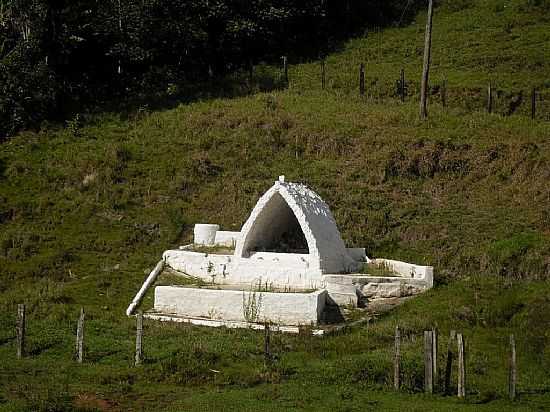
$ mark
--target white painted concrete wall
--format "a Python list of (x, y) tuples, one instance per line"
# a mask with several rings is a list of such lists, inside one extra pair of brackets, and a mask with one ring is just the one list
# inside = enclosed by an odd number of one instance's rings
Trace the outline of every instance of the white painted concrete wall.
[(240, 237), (241, 232), (229, 231), (221, 231), (217, 230), (215, 237), (215, 245), (220, 246), (232, 247), (235, 248), (238, 241)]
[(317, 291), (310, 293), (289, 293), (253, 292), (191, 288), (172, 286), (157, 286), (155, 290), (155, 310), (162, 313), (175, 314), (182, 316), (208, 318), (216, 320), (243, 321), (251, 321), (245, 315), (247, 306), (256, 301), (257, 318), (252, 321), (262, 322), (268, 321), (284, 325), (314, 325), (318, 323), (326, 300), (326, 291)]
[(164, 252), (163, 258), (168, 266), (185, 274), (202, 279), (207, 282), (213, 282), (221, 284), (240, 284), (251, 285), (260, 282), (278, 288), (316, 289), (320, 287), (322, 282), (322, 277), (318, 270), (311, 270), (310, 263), (310, 254), (293, 254), (262, 252), (252, 253), (249, 258), (241, 258), (236, 268), (233, 255), (210, 254), (185, 250), (169, 250)]
[(327, 289), (329, 302), (340, 305), (347, 304), (357, 304), (359, 298), (366, 298), (370, 299), (379, 298), (402, 297), (415, 295), (423, 292), (433, 287), (425, 280), (420, 278), (402, 277), (392, 277), (372, 276), (357, 274), (345, 275), (341, 274), (323, 275), (323, 286)]
[(429, 288), (433, 287), (433, 266), (425, 266), (412, 264), (400, 261), (393, 260), (389, 259), (373, 259), (371, 262), (375, 264), (383, 264), (387, 265), (390, 269), (398, 273), (402, 276), (407, 278), (411, 278), (423, 280), (427, 284)]
[(186, 250), (168, 250), (163, 253), (163, 259), (167, 265), (176, 270), (191, 276), (200, 278), (208, 282), (223, 283), (227, 283), (231, 279), (225, 279), (229, 277), (230, 271), (230, 263), (232, 259), (233, 255), (227, 255), (209, 254), (198, 252), (194, 252)]
[(251, 283), (255, 282), (259, 279), (280, 288), (286, 287), (297, 288), (315, 289), (319, 287), (322, 279), (319, 270), (311, 267), (311, 256), (307, 254), (293, 254), (262, 252), (256, 252), (251, 254), (249, 258), (240, 258), (237, 265), (232, 266), (231, 271), (235, 280), (239, 283)]

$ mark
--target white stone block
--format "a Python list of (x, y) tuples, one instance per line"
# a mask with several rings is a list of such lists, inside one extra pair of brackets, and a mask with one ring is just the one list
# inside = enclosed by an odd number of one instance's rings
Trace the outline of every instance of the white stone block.
[(409, 296), (420, 293), (423, 290), (419, 288), (405, 282), (400, 283), (369, 283), (362, 287), (361, 291), (363, 295), (369, 298), (383, 298), (402, 297)]
[(327, 303), (333, 305), (358, 307), (358, 297), (357, 292), (355, 289), (352, 293), (343, 293), (332, 291), (327, 291), (328, 295), (327, 296)]

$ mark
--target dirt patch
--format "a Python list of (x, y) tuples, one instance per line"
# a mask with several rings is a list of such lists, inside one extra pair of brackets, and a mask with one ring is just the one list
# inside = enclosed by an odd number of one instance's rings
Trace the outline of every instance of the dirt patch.
[(91, 393), (83, 393), (76, 396), (74, 403), (77, 408), (84, 409), (104, 411), (113, 411), (118, 410), (118, 404), (114, 401), (100, 398), (96, 395)]

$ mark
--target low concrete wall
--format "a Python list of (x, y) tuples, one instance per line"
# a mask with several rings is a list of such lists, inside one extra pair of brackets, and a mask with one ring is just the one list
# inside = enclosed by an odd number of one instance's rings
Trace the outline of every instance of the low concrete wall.
[(183, 316), (207, 318), (217, 320), (260, 322), (268, 321), (284, 325), (314, 325), (318, 323), (326, 301), (326, 291), (322, 290), (309, 293), (291, 293), (253, 292), (233, 290), (222, 290), (167, 286), (157, 286), (155, 290), (155, 300), (154, 309), (158, 312)]
[(217, 231), (215, 237), (215, 245), (222, 246), (231, 247), (235, 247), (240, 237), (241, 233), (232, 231)]
[[(223, 284), (238, 284), (250, 286), (260, 282), (276, 288), (314, 289), (327, 288), (329, 303), (341, 305), (352, 305), (356, 307), (360, 298), (397, 297), (415, 295), (433, 287), (433, 267), (416, 265), (388, 259), (377, 259), (370, 261), (376, 264), (383, 264), (401, 275), (392, 277), (372, 276), (361, 274), (333, 274), (321, 275), (319, 268), (313, 267), (310, 254), (255, 252), (246, 258), (236, 258), (232, 255), (207, 254), (183, 249), (184, 250), (167, 250), (163, 255), (166, 264), (176, 270), (212, 283)], [(365, 249), (355, 248), (349, 250), (351, 256), (362, 257)]]
[(209, 282), (222, 283), (226, 283), (229, 273), (229, 266), (233, 256), (229, 255), (208, 254), (199, 252), (194, 252), (186, 250), (168, 250), (163, 253), (163, 259), (167, 265), (176, 270), (194, 277), (197, 277)]
[[(393, 277), (371, 276), (358, 274), (354, 275), (348, 275), (334, 274), (332, 275), (324, 275), (322, 284), (326, 289), (328, 293), (328, 298), (330, 303), (341, 305), (346, 304), (356, 305), (359, 298), (366, 298), (370, 299), (379, 298), (402, 297), (420, 294), (433, 286), (423, 278), (399, 277)], [(433, 283), (433, 277), (431, 279)]]
[(400, 261), (393, 260), (389, 259), (375, 259), (370, 262), (377, 264), (383, 264), (387, 265), (390, 269), (398, 273), (405, 278), (421, 279), (421, 280), (425, 281), (429, 288), (433, 287), (433, 266), (425, 266), (412, 264)]
[(321, 273), (319, 269), (312, 267), (311, 261), (312, 257), (308, 254), (277, 253), (265, 252), (254, 252), (247, 258), (241, 257), (234, 261), (231, 267), (231, 272), (235, 283), (242, 283), (249, 284), (257, 282), (259, 280), (280, 288), (288, 287), (292, 288), (317, 289), (321, 282)]
[(260, 281), (278, 288), (317, 289), (321, 283), (321, 274), (319, 269), (310, 268), (310, 255), (306, 254), (277, 253), (265, 252), (254, 252), (250, 257), (235, 259), (233, 255), (210, 254), (182, 249), (180, 250), (168, 250), (163, 253), (163, 258), (168, 266), (191, 276), (200, 278), (206, 281), (221, 284), (246, 284), (251, 285)]

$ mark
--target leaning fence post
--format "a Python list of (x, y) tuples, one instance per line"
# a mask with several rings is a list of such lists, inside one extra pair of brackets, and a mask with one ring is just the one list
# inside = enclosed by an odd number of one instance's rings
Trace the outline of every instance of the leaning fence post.
[(394, 362), (394, 389), (399, 391), (400, 385), (400, 331), (399, 326), (396, 326), (395, 331)]
[(84, 328), (84, 321), (85, 315), (84, 310), (85, 309), (81, 308), (78, 322), (77, 326), (76, 343), (76, 357), (78, 363), (82, 363), (83, 359), (83, 350)]
[(451, 329), (449, 339), (447, 347), (447, 353), (446, 366), (445, 375), (444, 390), (446, 394), (450, 393), (452, 369), (453, 355), (454, 357), (453, 348), (454, 341), (456, 338), (456, 331)]
[(510, 335), (510, 355), (509, 386), (509, 396), (511, 401), (515, 400), (516, 394), (517, 369), (516, 358), (516, 347), (514, 335)]
[(465, 358), (464, 341), (464, 336), (460, 333), (457, 334), (458, 356), (458, 392), (457, 394), (459, 398), (465, 398)]
[(360, 95), (364, 95), (365, 93), (365, 66), (362, 62), (360, 65), (359, 78), (359, 89)]
[(135, 362), (135, 366), (141, 365), (142, 361), (142, 347), (143, 325), (143, 312), (139, 311), (136, 318), (136, 341)]
[(426, 393), (433, 393), (433, 331), (424, 331), (424, 362), (425, 364), (424, 389)]
[(18, 304), (16, 331), (17, 358), (20, 359), (24, 356), (25, 348), (25, 331), (26, 323), (25, 308), (25, 304)]

